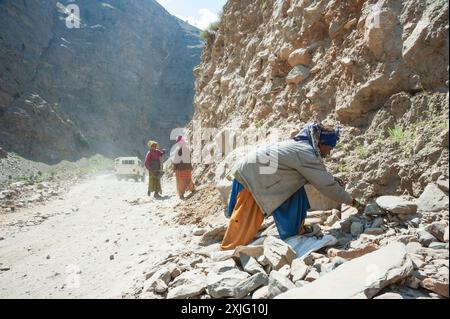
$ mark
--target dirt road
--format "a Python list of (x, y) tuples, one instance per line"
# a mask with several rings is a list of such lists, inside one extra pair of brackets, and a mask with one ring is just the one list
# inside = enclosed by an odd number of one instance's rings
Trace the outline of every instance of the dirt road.
[(50, 202), (13, 213), (0, 215), (0, 298), (120, 298), (123, 292), (132, 285), (133, 279), (141, 275), (146, 264), (163, 259), (170, 253), (176, 253), (185, 249), (193, 226), (175, 225), (173, 221), (176, 214), (172, 208), (180, 201), (175, 193), (175, 185), (171, 181), (163, 183), (163, 199), (157, 200), (146, 195), (146, 184), (129, 181), (118, 181), (111, 175), (102, 175), (74, 186), (67, 194)]

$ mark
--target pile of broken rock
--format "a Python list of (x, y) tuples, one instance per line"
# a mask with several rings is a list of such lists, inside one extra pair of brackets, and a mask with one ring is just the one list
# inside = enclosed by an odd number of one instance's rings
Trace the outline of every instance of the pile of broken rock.
[(381, 196), (367, 206), (363, 215), (351, 207), (343, 205), (339, 210), (309, 212), (306, 223), (320, 225), (322, 231), (315, 237), (296, 236), (284, 241), (280, 240), (273, 219), (268, 217), (254, 241), (247, 246), (241, 246), (232, 251), (219, 251), (219, 243), (226, 229), (226, 225), (209, 229), (194, 229), (193, 234), (199, 239), (197, 246), (178, 255), (174, 255), (151, 267), (136, 284), (132, 291), (122, 296), (128, 298), (185, 298), (196, 299), (225, 298), (391, 298), (413, 299), (420, 298), (448, 298), (449, 288), (449, 258), (448, 241), (449, 231), (448, 180), (435, 184), (430, 184), (418, 199), (394, 196)]
[(4, 213), (13, 212), (17, 209), (27, 207), (33, 203), (40, 203), (60, 195), (63, 189), (62, 185), (59, 183), (43, 182), (35, 184), (25, 181), (21, 181), (10, 184), (8, 188), (0, 192), (0, 213)]

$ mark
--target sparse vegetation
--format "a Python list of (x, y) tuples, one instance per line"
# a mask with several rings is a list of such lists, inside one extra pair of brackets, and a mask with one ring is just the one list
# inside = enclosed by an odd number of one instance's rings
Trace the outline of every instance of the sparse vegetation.
[(261, 0), (261, 7), (264, 11), (267, 7), (267, 0)]
[(90, 146), (88, 141), (85, 136), (81, 133), (77, 133), (77, 139), (78, 145), (79, 145), (83, 148), (89, 148), (89, 146)]
[(388, 132), (389, 136), (390, 139), (396, 141), (396, 142), (400, 142), (404, 141), (411, 140), (413, 135), (412, 134), (411, 132), (407, 130), (403, 130), (403, 128), (396, 126), (393, 128), (388, 128)]
[(37, 174), (23, 175), (16, 178), (15, 181), (21, 182), (19, 181), (25, 182), (30, 185), (31, 185), (51, 180), (51, 175), (49, 174), (42, 174), (44, 173), (39, 174), (39, 171)]
[(340, 141), (338, 141), (336, 145), (335, 150), (341, 150), (343, 149), (343, 145), (345, 145)]
[(45, 171), (39, 171), (25, 175), (21, 175), (14, 178), (11, 182), (18, 182), (23, 181), (30, 185), (31, 185), (47, 181), (51, 181), (59, 179), (71, 179), (74, 177), (80, 177), (102, 171), (108, 171), (113, 169), (113, 161), (100, 155), (96, 155), (90, 158), (84, 158), (76, 162), (63, 161), (60, 163), (53, 166), (51, 170)]
[(219, 29), (219, 21), (214, 22), (210, 23), (207, 29), (207, 30), (216, 31)]
[(210, 32), (206, 30), (204, 30), (200, 32), (200, 39), (206, 42), (207, 41), (209, 40), (211, 36), (212, 36)]
[(348, 173), (350, 172), (352, 167), (351, 164), (352, 163), (347, 162), (347, 160), (346, 159), (342, 159), (342, 160), (338, 162), (336, 169), (336, 172), (339, 173)]
[(204, 41), (205, 42), (207, 42), (214, 38), (215, 34), (218, 30), (219, 29), (220, 21), (218, 21), (210, 23), (206, 29), (200, 32), (200, 39)]
[(440, 130), (444, 130), (449, 129), (449, 123), (448, 119), (443, 119), (442, 121), (438, 123), (436, 127)]
[(366, 158), (369, 156), (369, 150), (364, 145), (360, 144), (355, 149), (356, 154), (361, 158), (365, 159)]

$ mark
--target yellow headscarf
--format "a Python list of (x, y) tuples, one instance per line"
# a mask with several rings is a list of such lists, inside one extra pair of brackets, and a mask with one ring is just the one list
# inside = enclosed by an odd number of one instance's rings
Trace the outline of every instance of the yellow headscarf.
[(156, 141), (150, 140), (147, 145), (148, 145), (149, 148), (151, 148), (153, 144), (154, 146), (156, 144), (157, 149), (159, 145), (158, 144)]

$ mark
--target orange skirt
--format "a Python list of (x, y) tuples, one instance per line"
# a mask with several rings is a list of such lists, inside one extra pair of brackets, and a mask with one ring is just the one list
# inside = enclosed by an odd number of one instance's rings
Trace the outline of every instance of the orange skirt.
[(192, 179), (192, 170), (177, 170), (176, 173), (176, 182), (178, 195), (185, 195), (183, 194), (187, 191), (191, 191), (191, 193), (194, 189), (194, 185)]
[(252, 195), (247, 189), (243, 189), (237, 196), (236, 204), (231, 217), (228, 227), (221, 245), (221, 250), (229, 250), (234, 249), (238, 246), (249, 244), (259, 230), (264, 218), (264, 216)]

